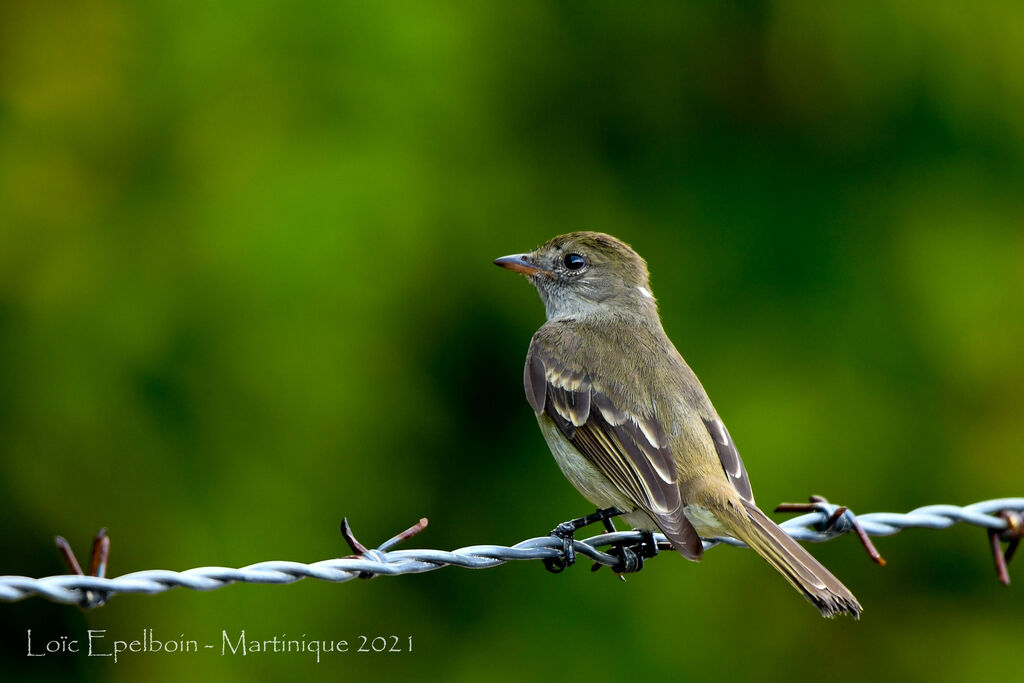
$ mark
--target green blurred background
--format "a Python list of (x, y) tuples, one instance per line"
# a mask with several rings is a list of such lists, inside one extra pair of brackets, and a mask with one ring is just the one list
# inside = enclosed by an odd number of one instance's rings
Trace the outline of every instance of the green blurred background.
[[(865, 513), (1024, 494), (1024, 8), (1010, 1), (956, 7), (920, 1), (814, 7), (808, 3), (666, 3), (637, 8), (608, 3), (89, 2), (0, 3), (0, 573), (41, 576), (64, 572), (51, 538), (61, 532), (84, 554), (92, 533), (106, 525), (114, 539), (110, 573), (288, 559), (311, 561), (348, 553), (336, 529), (343, 514), (371, 546), (427, 515), (431, 526), (407, 548), (515, 542), (589, 510), (552, 463), (521, 390), (521, 361), (544, 311), (528, 283), (490, 265), (495, 256), (531, 249), (555, 234), (581, 228), (610, 232), (630, 242), (649, 262), (667, 330), (704, 382), (740, 447), (762, 506), (820, 493)], [(625, 582), (583, 567), (552, 577), (537, 562), (334, 585), (318, 582), (120, 597), (90, 613), (36, 599), (0, 607), (4, 679), (257, 681), (318, 674), (352, 680), (613, 677), (755, 680), (1021, 680), (1007, 658), (1024, 636), (1024, 574), (1008, 590), (996, 583), (982, 530), (960, 527), (879, 540), (889, 567), (873, 567), (852, 537), (812, 548), (856, 593), (867, 609), (862, 621), (827, 622), (747, 550), (716, 549), (699, 565), (665, 555)], [(413, 654), (242, 657), (145, 655), (110, 660), (24, 656), (27, 628), (44, 638), (106, 628), (114, 639), (185, 637), (219, 643), (220, 631), (324, 639), (413, 635)]]

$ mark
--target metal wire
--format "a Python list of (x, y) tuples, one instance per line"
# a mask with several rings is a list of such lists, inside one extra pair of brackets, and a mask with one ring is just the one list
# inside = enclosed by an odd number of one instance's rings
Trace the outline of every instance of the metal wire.
[[(475, 545), (447, 551), (425, 549), (387, 550), (402, 539), (401, 535), (358, 557), (330, 559), (308, 564), (289, 561), (266, 561), (239, 568), (203, 567), (183, 571), (143, 570), (112, 578), (77, 575), (57, 575), (38, 579), (20, 576), (0, 576), (0, 600), (11, 602), (35, 595), (57, 602), (77, 604), (85, 607), (99, 605), (111, 596), (125, 593), (156, 594), (178, 587), (204, 591), (217, 589), (233, 583), (286, 584), (308, 577), (338, 583), (361, 577), (421, 573), (449, 566), (477, 569), (491, 568), (512, 560), (558, 559), (562, 557), (562, 540), (550, 536), (531, 538), (510, 547), (498, 545)], [(827, 503), (816, 503), (813, 511), (782, 523), (781, 527), (791, 536), (800, 541), (821, 542), (830, 540), (853, 530), (856, 522), (870, 536), (889, 536), (907, 528), (944, 529), (961, 522), (998, 532), (1010, 529), (1010, 523), (1002, 511), (1024, 515), (1024, 498), (1002, 498), (960, 507), (952, 505), (930, 505), (904, 513), (872, 513), (856, 516), (850, 511)], [(614, 566), (620, 559), (598, 550), (600, 546), (640, 542), (640, 532), (614, 532), (574, 541), (575, 552), (605, 566)], [(703, 542), (706, 549), (721, 543), (742, 547), (742, 542), (732, 538), (714, 538)], [(660, 543), (667, 542), (660, 533), (654, 537)]]

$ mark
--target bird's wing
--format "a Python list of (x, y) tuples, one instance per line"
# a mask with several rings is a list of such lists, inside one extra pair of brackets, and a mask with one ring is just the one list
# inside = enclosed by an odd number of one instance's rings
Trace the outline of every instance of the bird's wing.
[(621, 398), (615, 400), (609, 391), (595, 384), (580, 360), (560, 357), (535, 337), (526, 362), (524, 381), (527, 397), (536, 414), (547, 414), (567, 439), (600, 471), (640, 509), (649, 514), (677, 550), (688, 559), (699, 560), (704, 549), (698, 534), (684, 513), (677, 480), (676, 467), (663, 427), (656, 418), (630, 409)]
[(755, 502), (748, 476), (745, 467), (736, 447), (729, 433), (721, 419), (715, 417), (702, 419), (712, 439), (724, 470), (729, 480), (744, 500), (752, 504)]

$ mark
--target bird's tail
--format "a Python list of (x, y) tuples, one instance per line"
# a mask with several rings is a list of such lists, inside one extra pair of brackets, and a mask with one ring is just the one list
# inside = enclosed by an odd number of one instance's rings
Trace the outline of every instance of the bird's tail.
[(726, 506), (735, 516), (730, 525), (735, 535), (755, 551), (782, 575), (820, 611), (823, 616), (831, 618), (838, 614), (846, 613), (858, 619), (862, 608), (854, 595), (828, 570), (752, 503), (743, 500), (741, 509), (730, 505)]

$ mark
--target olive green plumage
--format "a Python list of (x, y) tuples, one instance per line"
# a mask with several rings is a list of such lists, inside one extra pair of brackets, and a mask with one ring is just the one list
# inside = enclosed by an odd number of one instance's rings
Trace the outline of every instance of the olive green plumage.
[(700, 537), (733, 536), (741, 539), (766, 560), (826, 616), (845, 612), (857, 617), (862, 608), (848, 589), (756, 507), (746, 470), (730, 436), (699, 381), (664, 332), (650, 285), (646, 263), (630, 246), (607, 234), (577, 232), (558, 236), (532, 252), (497, 259), (497, 264), (526, 275), (538, 290), (546, 308), (547, 321), (534, 335), (525, 363), (524, 386), (543, 433), (563, 473), (584, 496), (598, 507), (615, 507), (625, 512), (624, 518), (638, 529), (661, 530), (683, 556), (698, 561), (703, 553)]

